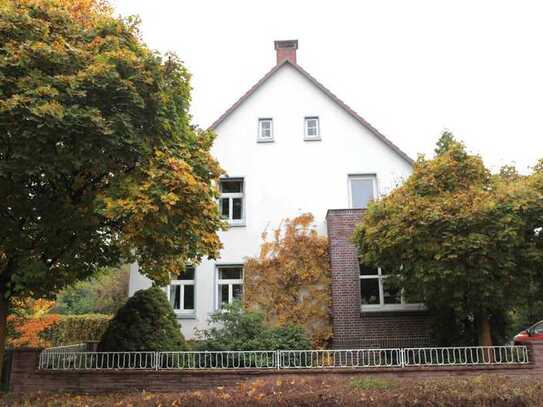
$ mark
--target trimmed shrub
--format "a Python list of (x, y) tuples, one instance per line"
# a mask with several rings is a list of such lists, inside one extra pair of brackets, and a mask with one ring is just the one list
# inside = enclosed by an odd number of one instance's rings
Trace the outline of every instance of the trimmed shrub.
[(210, 328), (199, 332), (201, 340), (197, 345), (199, 349), (211, 351), (230, 350), (268, 350), (311, 349), (311, 342), (305, 335), (304, 330), (301, 326), (289, 325), (274, 327), (266, 325), (264, 316), (261, 312), (245, 310), (240, 302), (235, 301), (232, 305), (227, 305), (222, 309), (210, 315)]
[(55, 314), (46, 314), (39, 316), (34, 316), (25, 318), (17, 316), (10, 316), (8, 320), (9, 327), (8, 346), (13, 347), (22, 347), (26, 346), (37, 347), (45, 347), (66, 345), (90, 341), (99, 341), (106, 329), (111, 317), (110, 315), (94, 314), (71, 316), (66, 316)]
[(188, 349), (174, 313), (164, 291), (156, 286), (148, 289), (137, 291), (117, 313), (108, 326), (97, 348), (101, 351), (178, 351)]
[(40, 336), (47, 340), (51, 346), (57, 346), (73, 344), (88, 341), (99, 341), (106, 330), (111, 319), (111, 315), (97, 314), (80, 315), (60, 316), (57, 322), (45, 330)]

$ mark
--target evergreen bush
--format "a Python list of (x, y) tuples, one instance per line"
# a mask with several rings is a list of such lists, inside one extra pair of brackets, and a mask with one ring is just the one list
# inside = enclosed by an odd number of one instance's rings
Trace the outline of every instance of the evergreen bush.
[(174, 313), (164, 291), (156, 286), (148, 289), (137, 291), (117, 313), (111, 321), (100, 341), (98, 348), (101, 351), (180, 351), (188, 349)]

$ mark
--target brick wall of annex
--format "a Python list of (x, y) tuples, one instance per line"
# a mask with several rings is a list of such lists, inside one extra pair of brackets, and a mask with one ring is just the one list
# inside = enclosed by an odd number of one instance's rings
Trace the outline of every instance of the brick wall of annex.
[(329, 210), (327, 216), (327, 227), (330, 251), (332, 286), (332, 312), (334, 336), (332, 346), (336, 348), (381, 347), (399, 347), (426, 346), (432, 344), (429, 335), (429, 318), (426, 312), (393, 312), (361, 313), (359, 266), (357, 250), (351, 240), (352, 232), (364, 213), (362, 209), (342, 209), (340, 210)]

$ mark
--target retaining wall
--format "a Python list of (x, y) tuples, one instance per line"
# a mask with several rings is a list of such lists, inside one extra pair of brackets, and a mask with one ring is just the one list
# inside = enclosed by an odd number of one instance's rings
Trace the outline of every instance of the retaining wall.
[(251, 370), (247, 369), (231, 370), (166, 371), (144, 370), (88, 370), (50, 371), (37, 369), (40, 349), (19, 349), (14, 352), (11, 373), (11, 391), (18, 392), (56, 391), (85, 393), (124, 392), (134, 391), (173, 392), (233, 385), (252, 379), (277, 377), (277, 375), (302, 377), (336, 375), (378, 375), (384, 377), (401, 377), (422, 378), (465, 375), (498, 374), (512, 376), (523, 375), (527, 376), (536, 375), (543, 377), (543, 343), (530, 345), (530, 365), (512, 365), (507, 367), (495, 366), (391, 368), (347, 369), (285, 369)]

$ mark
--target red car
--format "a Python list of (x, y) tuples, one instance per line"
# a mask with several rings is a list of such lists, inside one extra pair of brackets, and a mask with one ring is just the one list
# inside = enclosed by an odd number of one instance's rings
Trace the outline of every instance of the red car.
[(529, 328), (518, 333), (514, 338), (514, 345), (522, 345), (528, 342), (537, 341), (543, 341), (543, 321), (540, 321)]

